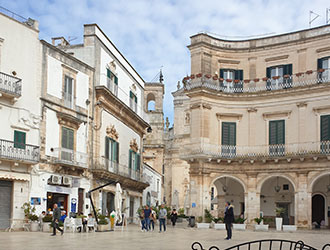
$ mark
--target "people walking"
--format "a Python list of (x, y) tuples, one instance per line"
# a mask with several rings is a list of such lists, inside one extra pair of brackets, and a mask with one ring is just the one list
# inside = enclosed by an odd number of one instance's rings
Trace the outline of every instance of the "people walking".
[(61, 215), (61, 211), (57, 204), (55, 203), (53, 207), (53, 234), (50, 236), (55, 236), (56, 234), (56, 229), (58, 229), (61, 233), (62, 236), (63, 234), (63, 230), (59, 227), (59, 223)]
[(159, 212), (159, 223), (160, 227), (159, 225), (160, 229), (159, 232), (163, 231), (162, 230), (162, 225), (163, 227), (164, 233), (166, 230), (166, 225), (167, 211), (164, 206), (164, 204), (162, 204), (160, 209)]
[(178, 216), (175, 208), (174, 208), (171, 213), (170, 216), (172, 224), (173, 228), (174, 227), (176, 223), (177, 217)]
[(150, 225), (151, 209), (147, 206), (149, 205), (146, 205), (144, 210), (144, 214), (145, 226), (146, 230), (149, 231)]
[(156, 219), (156, 214), (155, 210), (154, 210), (151, 208), (150, 207), (151, 211), (151, 215), (150, 219), (149, 230), (153, 229), (152, 230), (153, 232), (154, 228), (154, 227)]
[(142, 208), (139, 216), (141, 221), (141, 230), (142, 232), (146, 231), (145, 222), (144, 215), (144, 211)]
[(232, 238), (232, 224), (234, 221), (234, 216), (233, 205), (230, 204), (230, 202), (226, 202), (225, 205), (224, 221), (226, 226), (227, 235), (228, 236), (224, 239), (229, 240)]

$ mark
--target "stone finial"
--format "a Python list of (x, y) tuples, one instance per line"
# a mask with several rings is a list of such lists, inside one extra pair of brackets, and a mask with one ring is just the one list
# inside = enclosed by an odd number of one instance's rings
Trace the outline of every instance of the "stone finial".
[(178, 81), (177, 86), (177, 90), (179, 90), (181, 86), (180, 85), (180, 81)]
[(168, 117), (166, 117), (166, 122), (165, 123), (166, 129), (168, 129), (170, 124)]

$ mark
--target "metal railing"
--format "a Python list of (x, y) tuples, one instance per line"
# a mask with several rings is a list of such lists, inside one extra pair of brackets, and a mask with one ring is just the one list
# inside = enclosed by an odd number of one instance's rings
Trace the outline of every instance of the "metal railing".
[[(256, 249), (260, 250), (262, 249), (273, 250), (271, 249), (282, 250), (317, 250), (317, 249), (311, 246), (306, 244), (302, 241), (294, 241), (278, 239), (266, 239), (262, 240), (258, 240), (247, 242), (242, 243), (225, 249), (223, 250), (236, 250), (245, 249), (249, 250)], [(191, 250), (206, 250), (202, 245), (200, 242), (194, 242), (191, 246)], [(214, 249), (215, 250), (220, 250), (220, 248), (216, 246), (212, 246), (208, 249), (210, 250)], [(330, 244), (325, 244), (322, 248), (322, 250), (329, 248)]]
[(74, 166), (78, 166), (83, 168), (87, 168), (88, 166), (88, 155), (85, 153), (79, 152), (72, 150), (64, 148), (53, 148), (52, 151), (52, 155), (54, 163), (56, 163)]
[(22, 80), (13, 76), (9, 75), (5, 73), (0, 72), (0, 91), (3, 92), (7, 93), (14, 96), (19, 97), (21, 96), (22, 86)]
[(229, 158), (242, 158), (265, 157), (283, 157), (294, 156), (315, 155), (319, 154), (324, 155), (330, 155), (330, 141), (322, 141), (320, 142), (308, 142), (304, 143), (284, 144), (265, 145), (253, 146), (245, 146), (223, 145), (205, 144), (207, 143), (192, 144), (188, 145), (184, 148), (182, 156), (185, 157), (195, 156), (197, 155), (201, 157)]
[(38, 162), (39, 160), (40, 153), (39, 151), (39, 147), (37, 146), (26, 144), (0, 139), (0, 158), (23, 161), (32, 162)]
[(118, 96), (118, 86), (119, 85), (115, 84), (114, 80), (108, 77), (107, 78), (107, 88), (116, 96)]
[(69, 107), (67, 108), (72, 108), (73, 106), (73, 95), (65, 92), (63, 94), (64, 106)]
[(104, 157), (99, 157), (101, 158), (96, 159), (94, 165), (95, 169), (105, 170), (112, 173), (116, 174), (133, 179), (134, 180), (140, 181), (141, 179), (139, 170), (135, 170), (125, 165), (115, 162)]
[(326, 83), (330, 83), (330, 69), (324, 69), (320, 70), (314, 71), (311, 70), (304, 73), (299, 73), (292, 75), (279, 76), (275, 76), (271, 78), (256, 79), (250, 80), (229, 80), (219, 79), (216, 77), (211, 77), (207, 75), (201, 75), (198, 77), (193, 76), (193, 78), (189, 77), (190, 79), (184, 78), (183, 82), (185, 90), (189, 90), (202, 87), (217, 91), (228, 93), (249, 93), (265, 91), (272, 91), (276, 90), (287, 89), (304, 86)]
[(26, 22), (29, 20), (27, 19), (26, 18), (11, 11), (1, 6), (0, 7), (0, 12), (12, 18), (17, 20), (18, 21), (24, 23), (22, 22)]

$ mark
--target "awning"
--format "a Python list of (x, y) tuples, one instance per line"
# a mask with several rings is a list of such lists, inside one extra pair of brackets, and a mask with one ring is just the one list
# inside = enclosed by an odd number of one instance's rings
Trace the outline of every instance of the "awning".
[(21, 173), (13, 172), (4, 172), (0, 171), (0, 179), (16, 180), (21, 181), (30, 181), (30, 174)]

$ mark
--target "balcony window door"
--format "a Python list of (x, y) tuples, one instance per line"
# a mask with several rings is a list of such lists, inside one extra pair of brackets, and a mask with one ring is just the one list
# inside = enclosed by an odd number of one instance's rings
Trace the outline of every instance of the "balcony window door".
[(129, 176), (133, 178), (134, 179), (138, 178), (138, 177), (140, 170), (140, 165), (141, 159), (140, 154), (130, 149), (129, 152)]
[(111, 138), (107, 137), (105, 139), (105, 153), (106, 163), (109, 170), (111, 170), (111, 172), (118, 172), (119, 154), (119, 143)]
[(14, 133), (14, 148), (25, 149), (26, 145), (26, 133), (24, 132), (19, 131), (15, 130)]
[[(291, 86), (292, 82), (291, 78), (292, 72), (292, 64), (286, 64), (288, 65), (283, 65), (268, 67), (266, 71), (267, 77), (269, 79), (267, 82), (267, 89), (269, 90), (273, 90), (292, 87)], [(290, 76), (288, 77), (283, 77), (285, 76)]]
[(131, 90), (130, 92), (130, 108), (135, 112), (137, 112), (137, 97)]
[[(242, 82), (243, 78), (243, 70), (224, 69), (220, 69), (220, 78), (224, 79), (223, 80), (223, 83), (222, 81), (221, 86), (225, 92), (242, 92), (243, 90), (243, 86)], [(239, 82), (235, 84), (235, 80), (239, 80)]]
[(70, 129), (71, 128), (62, 127), (62, 131), (61, 154), (61, 160), (69, 161), (73, 161), (74, 159), (74, 130)]
[(64, 89), (64, 105), (69, 108), (72, 108), (73, 100), (73, 78), (69, 77), (70, 76), (65, 76)]
[(321, 117), (321, 127), (320, 129), (321, 133), (320, 137), (321, 141), (321, 152), (324, 153), (330, 153), (330, 115), (324, 115), (322, 116)]
[(236, 154), (236, 123), (234, 122), (222, 122), (222, 143), (221, 141), (222, 147), (221, 145), (222, 151), (222, 155), (225, 157), (234, 157)]
[(323, 69), (324, 69), (324, 71), (319, 73), (319, 82), (329, 82), (330, 80), (330, 57), (326, 57), (328, 58), (324, 58), (318, 59), (318, 70)]
[(116, 97), (118, 94), (118, 77), (109, 69), (107, 69), (107, 87)]
[(278, 120), (274, 121), (269, 121), (269, 154), (272, 156), (279, 156), (284, 155), (285, 151), (285, 120)]

